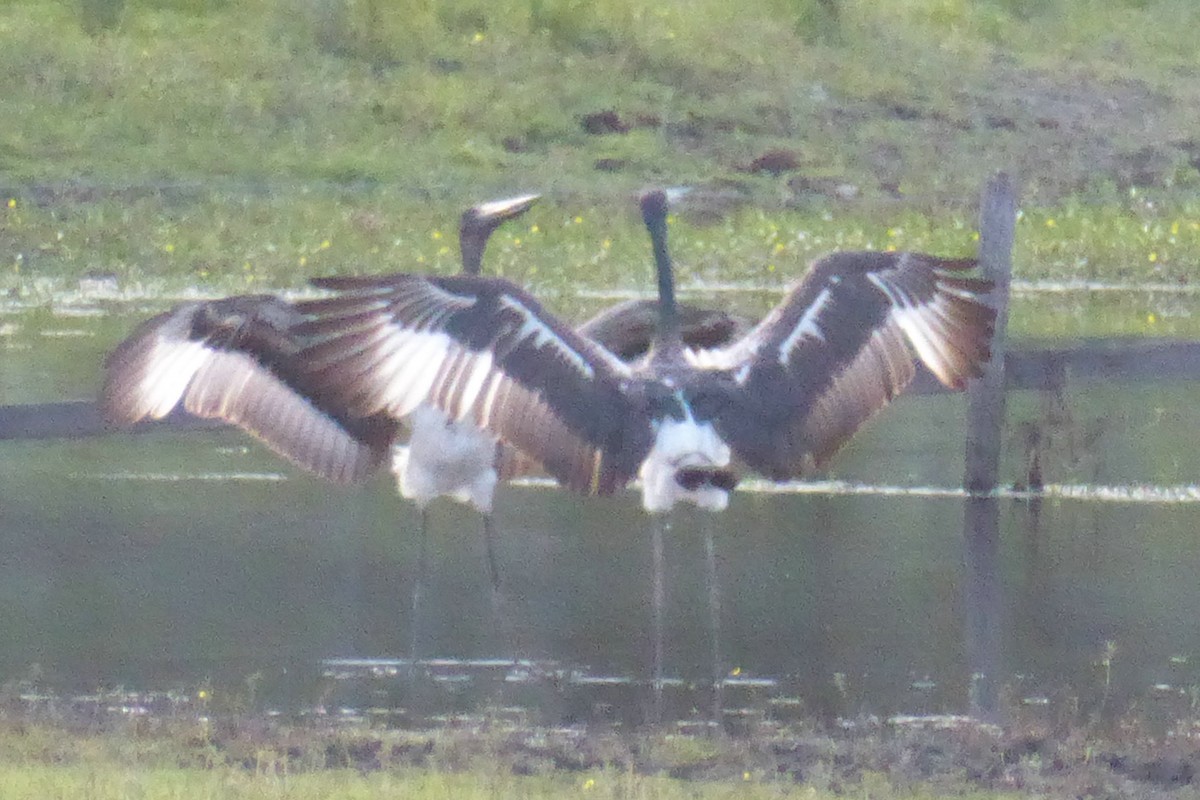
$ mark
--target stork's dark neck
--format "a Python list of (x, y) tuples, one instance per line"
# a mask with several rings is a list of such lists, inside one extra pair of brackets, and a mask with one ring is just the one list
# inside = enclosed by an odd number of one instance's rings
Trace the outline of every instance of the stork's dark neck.
[(642, 196), (641, 203), (643, 219), (651, 239), (656, 268), (659, 299), (659, 327), (654, 348), (659, 356), (677, 351), (682, 347), (679, 314), (674, 293), (673, 269), (667, 242), (667, 196), (662, 190), (653, 190)]
[(461, 261), (464, 274), (477, 275), (481, 272), (482, 257), (489, 237), (495, 223), (481, 218), (475, 210), (471, 209), (463, 214), (460, 221), (459, 237)]

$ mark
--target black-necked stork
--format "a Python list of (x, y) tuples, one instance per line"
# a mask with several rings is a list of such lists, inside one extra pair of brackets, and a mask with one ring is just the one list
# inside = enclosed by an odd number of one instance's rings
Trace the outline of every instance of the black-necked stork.
[(423, 405), (487, 431), (535, 460), (564, 485), (585, 493), (608, 494), (640, 476), (644, 508), (663, 513), (682, 500), (713, 511), (723, 509), (742, 469), (749, 469), (777, 481), (801, 476), (827, 460), (841, 444), (913, 379), (918, 359), (947, 387), (962, 388), (987, 359), (995, 312), (983, 298), (991, 284), (963, 274), (976, 262), (900, 252), (843, 252), (820, 258), (767, 317), (738, 340), (719, 348), (693, 350), (683, 342), (666, 235), (666, 194), (658, 189), (644, 194), (640, 205), (652, 239), (660, 297), (658, 329), (647, 357), (628, 365), (550, 314), (528, 293), (502, 278), (403, 274), (379, 277), (331, 277), (313, 282), (338, 294), (297, 305), (309, 319), (301, 328), (315, 342), (302, 356), (313, 385), (353, 415), (404, 418)]
[[(763, 321), (740, 339), (720, 347), (694, 350), (683, 341), (667, 241), (667, 196), (652, 190), (640, 202), (652, 242), (659, 290), (658, 326), (648, 355), (631, 366), (547, 314), (532, 297), (507, 281), (469, 277), (443, 278), (409, 275), (374, 278), (329, 278), (315, 282), (341, 295), (303, 305), (315, 319), (304, 330), (321, 341), (305, 354), (316, 383), (357, 414), (403, 416), (418, 406), (434, 406), (451, 418), (477, 425), (541, 463), (560, 482), (578, 491), (605, 495), (640, 477), (643, 506), (652, 513), (666, 512), (682, 500), (712, 511), (723, 510), (742, 470), (748, 468), (776, 481), (798, 477), (818, 466), (913, 379), (918, 359), (946, 386), (961, 389), (988, 359), (995, 313), (984, 299), (989, 282), (964, 275), (976, 262), (910, 253), (846, 252), (821, 258)], [(661, 705), (662, 526), (655, 525), (655, 700)], [(714, 705), (719, 708), (720, 675), (717, 624), (719, 611), (711, 528), (706, 543), (714, 643)]]
[[(422, 514), (420, 555), (413, 595), (413, 641), (417, 642), (419, 609), (426, 568), (427, 504), (443, 494), (470, 503), (484, 514), (484, 527), (494, 604), (498, 604), (499, 580), (490, 512), (496, 478), (497, 446), (495, 439), (468, 425), (448, 423), (445, 415), (427, 406), (403, 421), (387, 415), (360, 416), (349, 413), (308, 380), (297, 356), (306, 342), (298, 327), (307, 319), (292, 304), (267, 294), (185, 303), (144, 323), (108, 356), (101, 398), (103, 414), (114, 424), (132, 424), (144, 418), (161, 418), (179, 406), (198, 417), (223, 419), (242, 428), (303, 469), (340, 484), (364, 479), (389, 458), (401, 495), (416, 502)], [(505, 221), (522, 214), (539, 198), (535, 194), (475, 205), (460, 216), (459, 239), (462, 267), (465, 274), (478, 274), (484, 250), (492, 233)]]
[[(298, 356), (308, 342), (299, 328), (307, 319), (293, 304), (272, 295), (242, 295), (217, 300), (187, 302), (144, 322), (107, 357), (100, 396), (103, 415), (114, 425), (131, 425), (143, 419), (160, 419), (179, 407), (196, 416), (219, 419), (237, 425), (301, 468), (339, 484), (364, 479), (403, 443), (404, 424), (390, 415), (361, 416), (349, 412), (310, 380)], [(535, 194), (477, 205), (463, 213), (460, 223), (460, 244), (463, 272), (476, 275), (490, 234), (502, 223), (526, 211), (537, 198)]]

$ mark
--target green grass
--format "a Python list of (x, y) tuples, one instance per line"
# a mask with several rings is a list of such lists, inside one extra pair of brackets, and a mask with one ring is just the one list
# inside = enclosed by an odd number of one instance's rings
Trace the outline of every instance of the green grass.
[[(974, 250), (975, 206), (981, 183), (998, 167), (1018, 174), (1024, 199), (1014, 262), (1018, 279), (1189, 285), (1200, 248), (1200, 93), (1194, 31), (1200, 9), (1184, 0), (1104, 4), (1091, 0), (916, 0), (881, 5), (860, 0), (750, 0), (742, 2), (523, 0), (420, 2), (268, 0), (245, 2), (11, 2), (0, 8), (0, 90), (7, 111), (0, 135), (0, 291), (37, 303), (59, 297), (90, 273), (114, 274), (127, 290), (174, 293), (193, 287), (218, 293), (300, 287), (309, 274), (455, 268), (454, 222), (465, 204), (520, 191), (539, 190), (547, 197), (525, 220), (502, 231), (489, 254), (489, 268), (528, 284), (555, 305), (583, 290), (647, 290), (647, 248), (629, 196), (650, 182), (698, 186), (692, 209), (681, 210), (673, 243), (686, 283), (782, 286), (813, 257), (834, 248), (889, 247), (959, 254)], [(631, 128), (626, 133), (588, 134), (580, 120), (609, 109)], [(777, 175), (747, 170), (754, 160), (775, 150), (791, 155), (797, 169)]]
[(530, 777), (443, 773), (426, 770), (364, 775), (350, 769), (292, 776), (223, 769), (208, 771), (184, 768), (138, 769), (100, 763), (73, 767), (50, 766), (0, 767), (0, 781), (9, 800), (40, 800), (58, 797), (85, 797), (91, 800), (177, 800), (181, 798), (268, 800), (349, 800), (385, 798), (408, 800), (493, 800), (497, 798), (551, 800), (572, 797), (600, 800), (768, 800), (844, 798), (902, 798), (909, 800), (952, 796), (964, 800), (1007, 797), (1001, 793), (978, 792), (969, 794), (910, 791), (873, 786), (850, 792), (820, 791), (776, 781), (762, 783), (754, 780), (698, 784), (667, 778), (601, 772), (579, 776)]
[(724, 777), (687, 780), (666, 775), (670, 764), (710, 764), (736, 757), (739, 744), (662, 735), (647, 742), (647, 750), (663, 766), (649, 771), (625, 765), (579, 771), (552, 768), (503, 754), (504, 735), (485, 737), (444, 734), (428, 766), (388, 763), (387, 750), (393, 743), (422, 740), (419, 734), (375, 732), (373, 737), (383, 736), (382, 764), (342, 766), (334, 754), (354, 747), (361, 737), (352, 732), (265, 728), (240, 739), (232, 748), (207, 739), (200, 725), (156, 722), (146, 725), (119, 726), (105, 733), (83, 733), (44, 723), (6, 725), (0, 736), (0, 783), (6, 800), (78, 797), (100, 800), (176, 798), (275, 798), (293, 800), (325, 798), (457, 798), (556, 798), (569, 797), (642, 800), (783, 800), (787, 798), (898, 797), (914, 800), (929, 797), (995, 798), (1008, 796), (956, 783), (933, 788), (905, 781), (893, 783), (881, 774), (865, 772), (854, 782), (822, 787), (819, 773), (803, 783), (753, 767), (723, 770)]
[(346, 769), (290, 776), (256, 771), (228, 769), (206, 770), (178, 767), (140, 768), (102, 762), (68, 766), (34, 765), (0, 766), (0, 782), (10, 800), (40, 800), (51, 797), (86, 797), (93, 800), (204, 798), (303, 800), (373, 798), (402, 798), (414, 800), (449, 798), (467, 800), (503, 797), (555, 800), (565, 797), (601, 798), (644, 798), (702, 800), (725, 798), (808, 798), (835, 797), (834, 793), (816, 793), (799, 787), (781, 788), (773, 785), (735, 784), (692, 786), (676, 780), (603, 773), (577, 777), (529, 777), (448, 773), (420, 770), (365, 775)]

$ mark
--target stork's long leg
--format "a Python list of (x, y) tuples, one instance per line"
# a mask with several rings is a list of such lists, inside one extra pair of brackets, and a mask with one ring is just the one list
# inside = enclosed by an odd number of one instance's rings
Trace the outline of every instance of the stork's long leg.
[(652, 643), (653, 701), (651, 711), (651, 724), (659, 724), (662, 720), (663, 702), (664, 652), (664, 608), (665, 604), (664, 541), (665, 534), (670, 528), (670, 519), (668, 514), (655, 515), (651, 525), (652, 577)]
[(491, 584), (491, 598), (493, 610), (498, 616), (501, 611), (502, 599), (502, 589), (500, 573), (498, 567), (497, 544), (494, 523), (491, 514), (482, 514), (482, 529), (485, 545), (487, 562)]
[(428, 569), (428, 525), (429, 513), (426, 508), (420, 508), (419, 553), (411, 600), (411, 632), (409, 653), (410, 665), (410, 672), (415, 674), (417, 664), (419, 657), (419, 651), (421, 628), (421, 609), (425, 586), (425, 582)]
[(491, 586), (491, 602), (493, 617), (501, 630), (505, 643), (515, 661), (519, 648), (516, 639), (515, 628), (504, 593), (503, 584), (498, 564), (498, 539), (492, 514), (482, 514), (482, 527)]
[(711, 514), (702, 514), (702, 521), (705, 546), (707, 591), (710, 619), (710, 631), (712, 650), (712, 701), (711, 713), (718, 732), (723, 729), (723, 693), (725, 672), (721, 648), (721, 597), (715, 541), (715, 516)]

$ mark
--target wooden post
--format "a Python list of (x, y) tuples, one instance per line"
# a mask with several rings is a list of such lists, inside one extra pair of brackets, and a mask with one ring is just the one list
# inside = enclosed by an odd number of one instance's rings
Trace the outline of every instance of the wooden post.
[(983, 375), (969, 388), (964, 486), (969, 493), (964, 505), (964, 543), (965, 647), (971, 676), (967, 703), (973, 716), (999, 723), (998, 680), (1001, 670), (1002, 593), (999, 551), (999, 502), (994, 493), (998, 483), (1005, 403), (1005, 337), (1017, 195), (1008, 176), (1000, 172), (987, 183), (981, 199), (979, 259), (983, 275), (994, 282), (993, 302), (998, 310), (991, 359)]
[(982, 377), (972, 382), (968, 390), (968, 405), (964, 486), (972, 494), (989, 494), (997, 487), (1005, 403), (1005, 348), (1011, 269), (1011, 257), (1016, 215), (1016, 193), (1012, 181), (1006, 173), (996, 174), (985, 186), (981, 200), (978, 256), (982, 275), (995, 283), (992, 299), (997, 311), (991, 358)]

